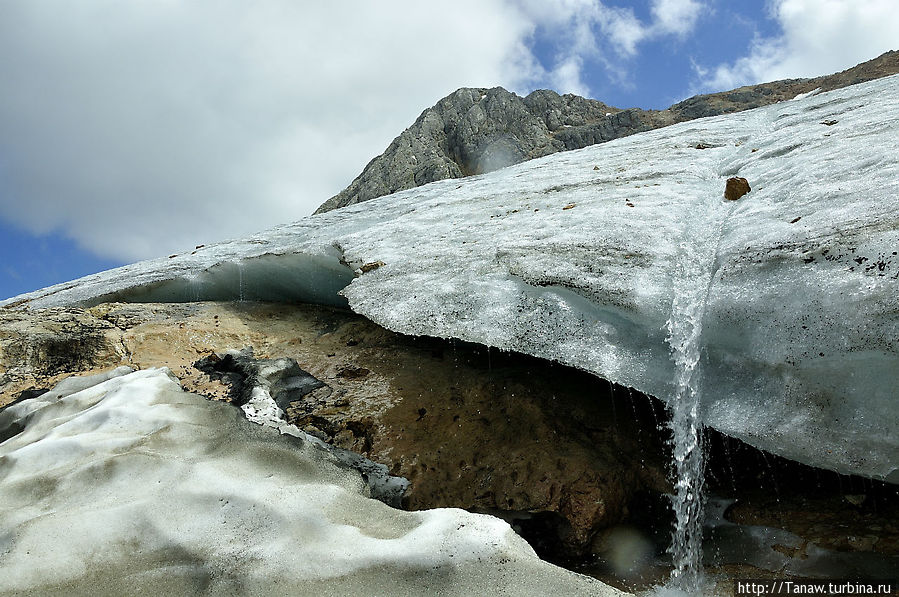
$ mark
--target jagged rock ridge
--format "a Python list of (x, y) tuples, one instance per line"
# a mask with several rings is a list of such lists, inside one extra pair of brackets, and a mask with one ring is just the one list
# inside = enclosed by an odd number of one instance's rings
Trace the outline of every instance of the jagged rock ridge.
[(524, 161), (562, 151), (577, 149), (680, 122), (754, 108), (789, 99), (816, 89), (827, 91), (893, 74), (899, 73), (899, 51), (892, 51), (836, 74), (807, 79), (793, 79), (742, 87), (728, 92), (695, 96), (660, 111), (633, 108), (624, 110), (571, 94), (560, 95), (551, 90), (537, 90), (523, 98), (502, 88), (461, 88), (423, 112), (414, 124), (394, 139), (384, 153), (371, 160), (360, 175), (345, 189), (321, 205), (315, 213), (321, 213), (436, 181), (483, 173)]

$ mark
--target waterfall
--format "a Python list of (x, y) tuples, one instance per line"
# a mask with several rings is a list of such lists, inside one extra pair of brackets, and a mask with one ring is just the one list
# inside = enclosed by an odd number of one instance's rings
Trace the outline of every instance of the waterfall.
[(699, 368), (700, 352), (700, 339), (705, 302), (698, 279), (689, 280), (686, 274), (698, 269), (695, 264), (678, 268), (684, 272), (677, 279), (678, 285), (667, 325), (669, 334), (668, 339), (676, 369), (674, 394), (670, 401), (673, 460), (675, 479), (673, 506), (676, 518), (671, 547), (674, 570), (671, 577), (675, 585), (682, 589), (697, 588), (701, 585), (701, 547), (702, 535), (704, 462), (700, 405), (701, 394)]
[(244, 266), (242, 261), (238, 261), (237, 264), (238, 271), (239, 301), (241, 303), (245, 301), (243, 273)]
[(678, 246), (676, 267), (673, 282), (673, 298), (670, 316), (667, 322), (668, 341), (675, 370), (673, 391), (668, 401), (671, 417), (674, 487), (672, 503), (676, 519), (670, 549), (674, 568), (670, 583), (671, 588), (691, 594), (701, 594), (703, 588), (702, 557), (703, 497), (704, 474), (703, 431), (701, 404), (701, 334), (709, 287), (715, 271), (715, 260), (725, 217), (730, 210), (722, 198), (716, 198), (714, 203), (697, 206), (708, 210), (704, 213), (690, 213), (684, 227), (684, 235)]

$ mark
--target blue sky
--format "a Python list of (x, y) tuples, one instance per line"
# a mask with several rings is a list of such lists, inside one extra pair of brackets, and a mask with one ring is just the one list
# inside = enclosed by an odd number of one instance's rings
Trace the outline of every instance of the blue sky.
[(458, 0), (450, 7), (411, 0), (376, 2), (306, 3), (293, 0), (129, 3), (116, 0), (6, 0), (0, 4), (0, 174), (0, 299), (125, 263), (191, 249), (194, 245), (238, 237), (305, 216), (343, 187), (424, 109), (460, 86), (502, 86), (522, 94), (538, 88), (577, 93), (620, 107), (662, 108), (694, 94), (782, 78), (815, 76), (848, 68), (892, 48), (899, 23), (893, 0), (640, 0)]
[(124, 263), (113, 259), (105, 259), (82, 249), (72, 240), (52, 234), (41, 236), (31, 234), (0, 219), (0, 249), (4, 258), (0, 266), (0, 294), (5, 298), (121, 265)]

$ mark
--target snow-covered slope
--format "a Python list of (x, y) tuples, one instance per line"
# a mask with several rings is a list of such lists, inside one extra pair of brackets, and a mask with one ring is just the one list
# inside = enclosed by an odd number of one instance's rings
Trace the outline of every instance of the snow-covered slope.
[[(580, 150), (553, 155), (472, 179), (443, 181), (279, 227), (252, 238), (204, 247), (191, 253), (125, 267), (6, 301), (8, 306), (37, 307), (119, 300), (202, 300), (234, 298), (342, 303), (387, 327), (400, 332), (458, 338), (555, 359), (665, 399), (672, 395), (674, 372), (665, 332), (673, 302), (707, 298), (701, 341), (705, 418), (710, 425), (759, 447), (805, 463), (899, 482), (899, 399), (899, 199), (899, 76), (731, 115), (693, 121)], [(726, 178), (737, 175), (748, 179), (753, 191), (734, 203), (722, 198)], [(688, 317), (694, 310), (681, 304), (674, 313)]]
[(623, 595), (601, 583), (545, 563), (502, 520), (454, 509), (404, 512), (365, 497), (365, 485), (357, 472), (342, 465), (317, 445), (247, 422), (234, 407), (185, 393), (163, 368), (129, 373), (125, 367), (108, 376), (68, 380), (40, 398), (23, 401), (0, 412), (0, 482), (0, 595), (336, 595)]

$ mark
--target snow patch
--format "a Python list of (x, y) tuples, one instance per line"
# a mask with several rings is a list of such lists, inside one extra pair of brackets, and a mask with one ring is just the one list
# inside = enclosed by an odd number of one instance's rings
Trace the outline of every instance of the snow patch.
[(821, 88), (816, 88), (808, 92), (798, 94), (790, 101), (798, 100), (813, 96), (821, 92)]
[(542, 595), (560, 591), (566, 594), (619, 595), (613, 588), (539, 561), (529, 546), (502, 520), (453, 509), (403, 512), (366, 497), (366, 487), (357, 472), (337, 463), (329, 453), (313, 443), (281, 435), (245, 421), (235, 408), (184, 392), (166, 369), (151, 369), (113, 377), (74, 392), (57, 387), (51, 398), (26, 400), (4, 411), (1, 432), (17, 431), (0, 446), (0, 595), (130, 594), (242, 594), (345, 595), (349, 594)]

